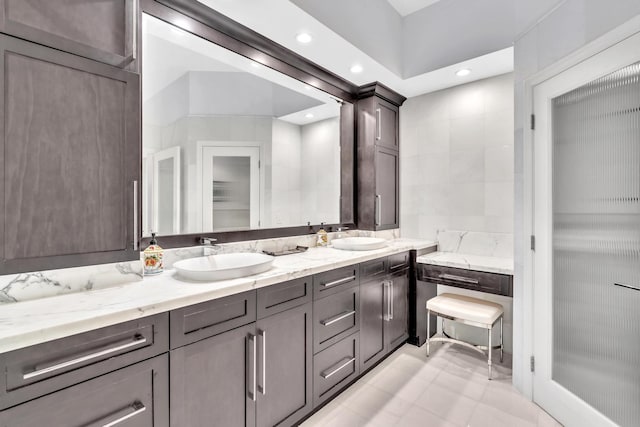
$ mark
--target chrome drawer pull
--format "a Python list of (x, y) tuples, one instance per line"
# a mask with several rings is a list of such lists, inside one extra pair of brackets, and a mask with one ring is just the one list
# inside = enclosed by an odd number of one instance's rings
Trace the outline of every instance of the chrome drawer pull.
[(376, 140), (380, 140), (381, 138), (382, 125), (381, 120), (381, 109), (377, 107), (376, 112)]
[(110, 427), (115, 426), (147, 410), (146, 408), (141, 402), (137, 401), (130, 406), (134, 411), (102, 426), (103, 427)]
[(251, 399), (254, 403), (257, 399), (257, 349), (256, 336), (252, 334), (249, 334), (249, 340), (252, 344), (252, 352), (253, 356), (252, 367), (252, 376), (253, 374), (252, 384)]
[(259, 387), (262, 394), (266, 396), (266, 331), (262, 330), (260, 330), (259, 335), (261, 336), (262, 340), (262, 383), (261, 387)]
[(346, 283), (356, 279), (356, 275), (353, 275), (348, 277), (333, 281), (322, 285), (326, 288)]
[(329, 378), (356, 360), (355, 357), (349, 358), (347, 357), (348, 360), (335, 369), (327, 373), (326, 371), (320, 374), (323, 379), (327, 379)]
[(40, 369), (36, 368), (33, 372), (23, 374), (23, 380), (27, 380), (49, 373), (98, 358), (104, 356), (146, 343), (147, 339), (141, 336), (135, 336), (132, 341), (89, 354), (67, 361)]
[(349, 317), (356, 314), (356, 313), (355, 309), (351, 311), (345, 312), (328, 319), (322, 320), (319, 322), (324, 326), (329, 326), (339, 321)]
[(617, 286), (629, 289), (640, 291), (640, 287), (639, 287), (632, 285), (625, 284), (619, 283), (614, 283), (615, 286)]
[(474, 279), (456, 275), (449, 274), (443, 273), (445, 274), (440, 274), (438, 277), (442, 279), (449, 280), (457, 281), (467, 283), (473, 284), (477, 284), (479, 283), (477, 279)]

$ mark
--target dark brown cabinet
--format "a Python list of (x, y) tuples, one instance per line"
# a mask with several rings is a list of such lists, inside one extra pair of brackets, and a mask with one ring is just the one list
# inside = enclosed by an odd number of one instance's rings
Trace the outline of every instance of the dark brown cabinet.
[[(360, 314), (361, 318), (360, 331), (360, 371), (364, 372), (405, 341), (408, 337), (408, 298), (410, 271), (408, 264), (405, 268), (397, 268), (391, 271), (391, 266), (396, 265), (397, 256), (394, 256), (361, 264)], [(366, 275), (367, 270), (372, 271), (373, 274)], [(384, 269), (378, 267), (382, 261)]]
[(256, 424), (259, 427), (284, 426), (293, 425), (312, 409), (312, 304), (308, 303), (302, 306), (257, 321), (257, 335), (258, 353)]
[(1, 274), (138, 259), (139, 192), (138, 187), (140, 179), (139, 76), (111, 66), (0, 34), (0, 57), (3, 75), (0, 88), (2, 95), (2, 159), (1, 163), (3, 219), (0, 235)]
[(182, 427), (211, 426), (214, 419), (216, 425), (234, 427), (255, 426), (256, 388), (257, 379), (254, 367), (257, 363), (257, 346), (254, 323), (230, 331), (171, 351), (170, 358), (171, 389), (170, 393), (171, 415), (171, 426)]
[[(228, 322), (233, 318), (243, 322), (256, 317), (256, 292), (252, 291), (174, 311), (170, 320), (183, 324), (191, 315), (200, 327), (195, 330), (205, 334), (215, 330), (216, 335), (171, 350), (171, 425), (178, 427), (210, 426), (215, 419), (215, 425), (234, 426), (288, 426), (294, 424), (311, 411), (313, 402), (312, 387), (313, 376), (312, 367), (313, 342), (312, 337), (312, 309), (310, 280), (299, 279), (258, 290), (257, 306), (260, 313), (274, 310), (274, 314), (242, 326)], [(184, 328), (173, 328), (175, 336)], [(293, 302), (298, 305), (281, 311)], [(172, 342), (189, 342), (175, 338)]]
[(167, 427), (169, 414), (168, 389), (169, 385), (167, 355), (165, 354), (93, 379), (0, 412), (0, 427), (76, 426), (100, 426), (121, 424), (134, 427)]
[(89, 1), (65, 0), (0, 0), (0, 32), (11, 35), (43, 45), (118, 67), (127, 67), (130, 71), (136, 68), (138, 28), (138, 0), (111, 0)]
[(379, 83), (362, 87), (357, 105), (357, 171), (358, 193), (358, 227), (362, 229), (375, 230), (399, 228), (399, 108), (406, 98), (392, 91)]

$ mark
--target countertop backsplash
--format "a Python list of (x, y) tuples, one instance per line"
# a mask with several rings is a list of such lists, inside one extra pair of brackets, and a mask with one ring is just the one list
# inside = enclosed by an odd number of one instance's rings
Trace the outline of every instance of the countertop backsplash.
[[(143, 267), (142, 260), (118, 263), (95, 265), (62, 269), (15, 274), (0, 276), (0, 304), (12, 303), (66, 294), (106, 288), (143, 280)], [(211, 253), (259, 252), (266, 250), (275, 252), (298, 246), (316, 247), (316, 234), (269, 239), (216, 244), (211, 247)], [(166, 249), (164, 253), (164, 265), (166, 269), (170, 269), (176, 261), (204, 255), (203, 246), (182, 248)], [(400, 234), (398, 229), (374, 232), (370, 231), (350, 230), (338, 233), (334, 232), (328, 233), (329, 242), (339, 235), (346, 236), (381, 237), (389, 240), (399, 238)], [(158, 237), (159, 243), (162, 247), (162, 238)]]
[(437, 232), (438, 252), (448, 252), (491, 257), (509, 258), (513, 258), (514, 242), (512, 233), (497, 233), (466, 231), (440, 230)]

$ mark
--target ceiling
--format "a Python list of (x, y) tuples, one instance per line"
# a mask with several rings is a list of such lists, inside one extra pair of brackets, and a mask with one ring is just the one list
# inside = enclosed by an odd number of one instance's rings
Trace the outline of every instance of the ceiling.
[[(460, 33), (468, 39), (457, 41), (451, 31), (454, 27), (445, 21), (443, 30), (450, 33), (449, 37), (434, 35), (424, 38), (419, 34), (410, 41), (408, 48), (403, 45), (403, 28), (410, 20), (421, 19), (421, 15), (433, 11), (440, 13), (448, 12), (457, 0), (440, 1), (403, 18), (387, 0), (323, 0), (250, 0), (241, 1), (219, 0), (198, 0), (210, 7), (357, 85), (362, 85), (375, 81), (379, 81), (405, 96), (409, 97), (513, 71), (513, 51), (506, 35), (497, 43), (492, 40), (482, 44), (481, 28), (472, 27), (473, 21)], [(477, 0), (464, 0), (484, 5), (463, 8), (471, 21), (481, 13), (501, 19), (495, 9)], [(425, 59), (432, 61), (409, 76), (402, 72), (404, 58)], [(309, 44), (302, 44), (296, 41), (296, 35), (302, 32), (308, 33), (314, 38)], [(454, 72), (461, 68), (470, 68), (473, 72), (465, 78), (457, 77)], [(355, 64), (360, 64), (364, 70), (356, 75), (349, 70)], [(508, 4), (514, 0), (490, 0)], [(423, 24), (416, 22), (412, 27), (421, 28)], [(419, 0), (420, 5), (426, 4), (427, 0)], [(371, 15), (358, 18), (353, 14), (367, 15)], [(440, 55), (439, 60), (434, 62), (436, 54)], [(442, 4), (449, 6), (442, 12)], [(380, 48), (386, 44), (386, 53)], [(427, 47), (430, 51), (419, 51)], [(501, 28), (500, 23), (492, 24)], [(370, 31), (380, 27), (380, 31)], [(437, 15), (438, 22), (443, 20)]]
[(400, 15), (404, 17), (429, 6), (440, 1), (441, 0), (387, 0), (391, 5)]

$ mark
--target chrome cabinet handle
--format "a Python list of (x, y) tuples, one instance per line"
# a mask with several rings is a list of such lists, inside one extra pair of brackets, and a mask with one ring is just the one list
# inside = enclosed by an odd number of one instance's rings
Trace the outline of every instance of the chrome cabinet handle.
[(249, 334), (249, 340), (252, 345), (252, 352), (253, 356), (252, 361), (252, 388), (250, 393), (252, 401), (256, 402), (257, 398), (257, 392), (256, 394), (257, 386), (257, 349), (256, 336), (252, 334)]
[(112, 427), (117, 425), (145, 411), (146, 411), (146, 407), (140, 402), (136, 401), (129, 407), (134, 410), (134, 411), (127, 414), (113, 421), (106, 424), (102, 424), (102, 427)]
[(393, 280), (390, 280), (389, 282), (390, 296), (389, 300), (390, 314), (390, 320), (393, 320), (394, 316), (394, 306), (393, 308), (394, 301), (394, 285)]
[(263, 395), (266, 395), (266, 331), (260, 329), (259, 334), (262, 340), (262, 385), (260, 386), (260, 390)]
[(477, 279), (467, 278), (467, 277), (443, 273), (438, 276), (439, 278), (447, 280), (452, 280), (467, 283), (473, 284), (477, 284), (479, 283)]
[(23, 380), (27, 380), (49, 373), (69, 367), (123, 350), (143, 344), (147, 342), (147, 338), (140, 336), (135, 336), (132, 341), (111, 347), (70, 360), (53, 365), (41, 368), (36, 367), (35, 371), (23, 374)]
[(619, 283), (614, 283), (615, 286), (617, 286), (629, 289), (640, 291), (640, 287), (632, 285), (625, 284)]
[(356, 314), (356, 310), (351, 310), (353, 311), (348, 311), (337, 315), (333, 317), (323, 320), (319, 321), (324, 326), (329, 326), (339, 321), (349, 317)]
[(139, 250), (138, 235), (138, 181), (134, 179), (133, 184), (133, 248), (135, 251)]
[(381, 225), (381, 206), (382, 200), (381, 195), (378, 194), (375, 196), (376, 204), (375, 208), (376, 212), (375, 225), (377, 226)]
[(381, 120), (381, 110), (382, 109), (378, 108), (376, 110), (376, 140), (380, 140), (381, 138), (381, 125), (382, 127)]
[(338, 362), (339, 363), (343, 362), (342, 361), (342, 360), (347, 359), (347, 361), (341, 364), (336, 368), (332, 370), (328, 371), (330, 372), (325, 371), (320, 374), (323, 379), (327, 379), (337, 373), (341, 370), (346, 367), (351, 363), (355, 361), (355, 357), (347, 357)]
[(347, 277), (323, 284), (322, 286), (326, 288), (338, 285), (343, 284), (356, 279), (356, 278), (355, 274), (351, 276)]
[(127, 0), (127, 15), (125, 19), (127, 19), (127, 26), (126, 30), (127, 36), (127, 50), (125, 54), (127, 62), (134, 62), (137, 58), (137, 44), (138, 46), (137, 22), (138, 0)]

